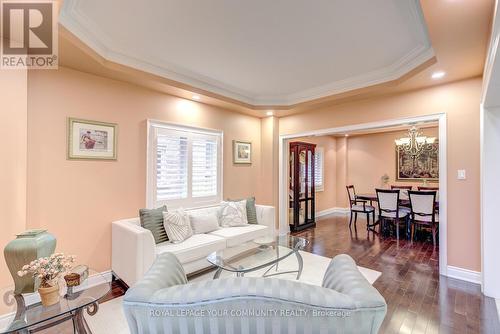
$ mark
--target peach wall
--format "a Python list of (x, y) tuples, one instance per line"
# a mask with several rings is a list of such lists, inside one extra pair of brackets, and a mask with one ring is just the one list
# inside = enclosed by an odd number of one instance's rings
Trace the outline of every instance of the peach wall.
[[(26, 179), (27, 163), (26, 159), (27, 149), (27, 72), (23, 70), (0, 70), (0, 131), (2, 139), (2, 145), (0, 145), (0, 220), (1, 224), (0, 245), (2, 252), (6, 244), (15, 237), (15, 235), (25, 230), (26, 224)], [(0, 265), (0, 286), (4, 287), (13, 284), (2, 254)]]
[[(472, 79), (396, 95), (374, 98), (338, 105), (312, 112), (280, 118), (280, 134), (290, 134), (317, 129), (321, 129), (361, 123), (439, 113), (447, 113), (448, 219), (448, 264), (476, 271), (481, 271), (479, 192), (480, 181), (479, 158), (479, 103), (482, 81), (480, 77)], [(467, 180), (456, 180), (457, 169), (465, 169), (467, 173)]]
[(330, 209), (336, 206), (336, 182), (337, 184), (336, 175), (336, 139), (330, 136), (319, 136), (317, 137), (306, 137), (294, 139), (293, 141), (301, 141), (316, 144), (316, 148), (323, 148), (324, 152), (324, 191), (316, 191), (316, 206), (315, 211), (317, 212)]
[[(111, 249), (111, 222), (118, 219), (138, 216), (139, 209), (145, 206), (146, 196), (146, 119), (153, 119), (224, 130), (224, 198), (237, 198), (255, 194), (260, 202), (257, 179), (261, 176), (260, 141), (260, 119), (143, 89), (135, 86), (63, 68), (56, 71), (33, 71), (29, 73), (28, 89), (29, 99), (28, 122), (28, 176), (27, 217), (29, 227), (46, 227), (58, 237), (58, 251), (77, 254), (79, 263), (86, 263), (100, 271), (110, 269)], [(118, 123), (118, 161), (66, 161), (66, 123), (69, 116), (79, 118)], [(234, 139), (251, 141), (253, 145), (253, 164), (249, 165), (232, 165), (232, 143)]]
[[(277, 207), (279, 193), (278, 184), (272, 180), (278, 180), (279, 168), (279, 139), (278, 135), (279, 127), (279, 119), (275, 116), (263, 118), (261, 121), (261, 176), (257, 185), (261, 200), (259, 201), (263, 204), (269, 205)], [(276, 228), (279, 228), (278, 219), (278, 209), (275, 213)]]
[[(348, 137), (347, 170), (347, 183), (355, 185), (357, 193), (374, 193), (376, 188), (384, 187), (381, 181), (382, 175), (387, 174), (390, 179), (387, 185), (412, 185), (416, 191), (418, 185), (422, 185), (422, 182), (406, 182), (396, 181), (396, 160), (395, 139), (408, 136), (408, 131), (399, 131), (395, 132), (390, 132), (378, 133)], [(420, 130), (425, 136), (438, 137), (438, 128), (434, 127)], [(337, 184), (343, 188), (338, 191), (344, 192), (343, 196), (347, 198), (347, 194), (345, 189), (345, 185)], [(437, 182), (430, 184), (437, 186)]]
[(345, 186), (348, 183), (347, 178), (347, 171), (348, 143), (346, 137), (336, 138), (336, 182), (337, 180), (336, 189), (336, 206), (339, 207), (344, 208), (348, 207), (348, 203)]

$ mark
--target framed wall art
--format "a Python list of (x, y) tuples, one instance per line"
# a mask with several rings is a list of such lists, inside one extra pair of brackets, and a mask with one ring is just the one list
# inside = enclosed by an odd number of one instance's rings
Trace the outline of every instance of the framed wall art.
[(423, 152), (414, 159), (413, 160), (412, 156), (400, 148), (396, 148), (396, 179), (399, 181), (421, 181), (425, 179), (430, 182), (439, 182), (439, 145), (437, 140), (433, 143), (434, 149), (429, 151)]
[(72, 118), (68, 118), (68, 147), (67, 158), (71, 160), (76, 159), (99, 160), (117, 160), (117, 124)]
[(240, 141), (234, 140), (233, 143), (233, 163), (236, 164), (251, 164), (252, 162), (252, 146), (251, 142)]

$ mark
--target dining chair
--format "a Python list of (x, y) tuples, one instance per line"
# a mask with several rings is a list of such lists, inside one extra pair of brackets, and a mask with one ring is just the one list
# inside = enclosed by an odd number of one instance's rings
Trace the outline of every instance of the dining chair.
[(399, 203), (400, 191), (399, 189), (387, 190), (389, 189), (376, 189), (378, 204), (380, 226), (380, 230), (381, 230), (386, 221), (393, 221), (396, 228), (396, 237), (399, 241), (400, 222), (403, 221), (405, 226), (405, 231), (407, 231), (408, 220), (409, 210), (405, 208), (401, 208)]
[[(439, 187), (420, 186), (419, 186), (416, 188), (420, 191), (436, 191), (436, 201), (439, 201)], [(436, 207), (438, 207), (437, 204)]]
[[(366, 200), (357, 199), (354, 185), (348, 185), (346, 187), (348, 195), (350, 208), (350, 216), (349, 229), (351, 227), (354, 215), (354, 220), (355, 230), (357, 230), (356, 221), (357, 223), (357, 214), (362, 213), (367, 215), (367, 230), (369, 230), (377, 224), (375, 221), (375, 207), (371, 205), (368, 205)], [(373, 224), (370, 225), (370, 214), (374, 215), (373, 216)]]
[(433, 187), (423, 186), (419, 186), (416, 188), (420, 191), (438, 191), (439, 189), (439, 187)]
[(391, 185), (391, 189), (394, 190), (398, 189), (401, 190), (400, 195), (400, 200), (404, 201), (408, 201), (409, 200), (408, 195), (408, 191), (413, 190), (413, 186), (397, 185)]
[(435, 247), (439, 221), (439, 214), (435, 211), (436, 191), (409, 191), (410, 207), (411, 230), (410, 235), (411, 241), (413, 242), (415, 231), (415, 226), (418, 225), (426, 228), (430, 228), (432, 232), (433, 244)]

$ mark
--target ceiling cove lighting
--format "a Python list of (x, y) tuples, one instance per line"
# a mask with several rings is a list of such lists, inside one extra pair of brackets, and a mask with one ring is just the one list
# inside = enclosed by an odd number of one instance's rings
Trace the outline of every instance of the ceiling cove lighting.
[(192, 99), (195, 100), (199, 101), (201, 98), (201, 96), (196, 94), (192, 96)]
[(436, 145), (432, 145), (435, 143), (436, 139), (435, 137), (425, 137), (420, 130), (414, 126), (408, 130), (408, 137), (399, 138), (395, 140), (397, 150), (404, 152), (411, 156), (413, 163), (422, 153), (427, 152), (429, 153), (438, 151)]
[(446, 74), (444, 71), (437, 71), (435, 72), (431, 75), (432, 79), (436, 80), (439, 79), (443, 78)]

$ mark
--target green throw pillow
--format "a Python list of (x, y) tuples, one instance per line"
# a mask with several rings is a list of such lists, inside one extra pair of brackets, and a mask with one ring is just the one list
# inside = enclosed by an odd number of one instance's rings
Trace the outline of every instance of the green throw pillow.
[[(247, 220), (249, 224), (258, 224), (257, 217), (255, 199), (255, 197), (250, 197), (246, 199), (246, 206)], [(232, 200), (228, 199), (228, 201), (229, 201), (237, 202), (242, 200), (244, 199)]]
[(151, 231), (154, 238), (156, 244), (168, 241), (168, 237), (165, 230), (163, 223), (163, 212), (168, 210), (165, 205), (161, 207), (156, 209), (140, 209), (139, 212), (140, 218), (140, 222), (142, 227)]

